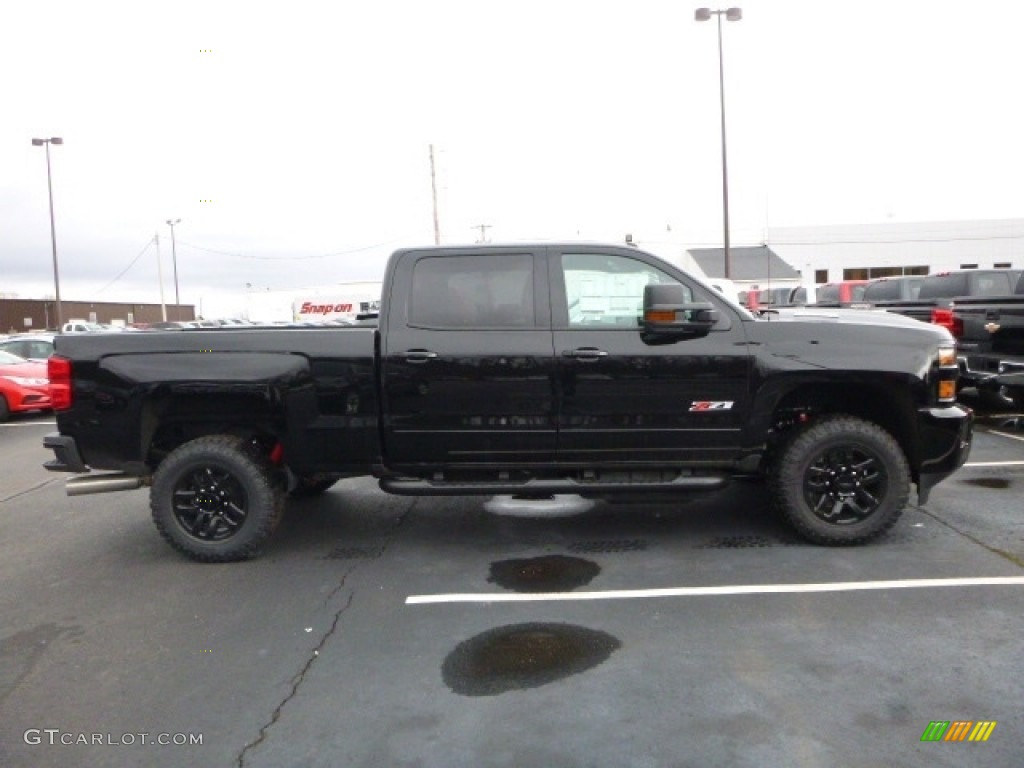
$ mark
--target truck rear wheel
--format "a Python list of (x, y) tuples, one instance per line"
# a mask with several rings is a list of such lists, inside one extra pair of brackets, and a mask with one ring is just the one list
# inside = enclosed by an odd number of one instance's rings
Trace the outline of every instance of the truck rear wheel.
[(283, 509), (283, 494), (274, 480), (269, 462), (257, 454), (244, 439), (224, 434), (198, 438), (180, 446), (166, 457), (154, 475), (151, 491), (151, 507), (153, 520), (161, 535), (176, 549), (195, 560), (205, 562), (223, 562), (249, 559), (255, 555), (277, 526)]
[(909, 498), (910, 473), (906, 459), (899, 445), (891, 435), (875, 424), (849, 416), (834, 416), (823, 419), (799, 433), (785, 445), (769, 479), (774, 504), (801, 535), (814, 543), (837, 546), (859, 544), (881, 535), (897, 522)]

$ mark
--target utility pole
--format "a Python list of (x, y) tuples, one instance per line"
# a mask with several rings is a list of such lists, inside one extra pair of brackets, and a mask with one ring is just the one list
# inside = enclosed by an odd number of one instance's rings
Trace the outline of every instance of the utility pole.
[(440, 233), (438, 207), (434, 145), (429, 144), (430, 167), (432, 195), (433, 213), (434, 239), (435, 245), (440, 245)]
[(47, 139), (39, 139), (33, 138), (31, 142), (33, 146), (45, 146), (47, 169), (47, 177), (49, 204), (53, 266), (55, 294), (55, 308), (57, 333), (63, 332), (63, 317), (59, 281), (59, 275), (53, 205), (52, 184), (49, 149), (51, 144), (62, 145), (64, 140), (60, 137), (54, 137)]
[(175, 319), (181, 321), (181, 313), (177, 266), (176, 253), (176, 244), (174, 226), (182, 221), (180, 218), (172, 220), (166, 220), (171, 230), (172, 248), (172, 258), (174, 279), (175, 291)]
[(470, 228), (473, 229), (480, 229), (480, 238), (475, 242), (479, 244), (487, 243), (491, 242), (487, 239), (486, 230), (492, 227), (492, 225), (484, 224), (479, 224)]
[(156, 248), (158, 272), (158, 277), (160, 293), (160, 301), (161, 305), (162, 321), (167, 322), (167, 313), (164, 294), (164, 289), (162, 271), (162, 263), (159, 246), (159, 235), (157, 232), (154, 237)]

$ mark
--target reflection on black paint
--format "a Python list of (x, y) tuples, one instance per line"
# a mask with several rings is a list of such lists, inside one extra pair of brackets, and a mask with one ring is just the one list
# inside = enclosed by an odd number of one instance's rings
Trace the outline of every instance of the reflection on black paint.
[(492, 563), (488, 581), (504, 588), (527, 593), (568, 591), (587, 584), (601, 571), (600, 567), (594, 562), (580, 558), (561, 555), (551, 555), (525, 559), (512, 559)]
[(566, 624), (552, 623), (527, 623), (493, 629), (459, 644), (445, 660), (442, 667), (443, 680), (453, 692), (467, 696), (491, 696), (511, 691), (538, 687), (586, 671), (603, 663), (621, 644), (619, 640), (603, 632)]

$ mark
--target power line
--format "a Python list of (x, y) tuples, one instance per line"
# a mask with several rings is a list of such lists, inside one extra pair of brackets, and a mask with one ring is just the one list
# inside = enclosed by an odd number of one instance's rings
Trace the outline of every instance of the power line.
[(400, 241), (392, 240), (343, 251), (323, 254), (290, 256), (262, 256), (218, 250), (192, 244), (179, 239), (177, 243), (199, 251), (219, 255), (245, 259), (265, 261), (297, 261), (327, 258), (348, 255), (391, 245)]
[(146, 252), (154, 242), (155, 238), (151, 238), (137, 256), (112, 280), (105, 286), (98, 291), (98, 293), (102, 293), (123, 277), (138, 261)]

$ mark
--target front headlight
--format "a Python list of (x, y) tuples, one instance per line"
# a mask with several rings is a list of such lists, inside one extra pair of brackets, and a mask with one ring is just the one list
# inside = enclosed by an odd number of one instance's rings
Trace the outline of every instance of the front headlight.
[(955, 345), (945, 344), (939, 346), (936, 355), (938, 367), (935, 396), (939, 403), (948, 404), (955, 402), (957, 393), (957, 383), (959, 375), (959, 371)]
[(45, 387), (49, 385), (49, 380), (45, 378), (33, 378), (14, 376), (3, 376), (3, 378), (20, 386), (31, 387)]
[(938, 360), (940, 368), (953, 368), (957, 367), (956, 347), (953, 345), (948, 346), (940, 346), (938, 349)]

